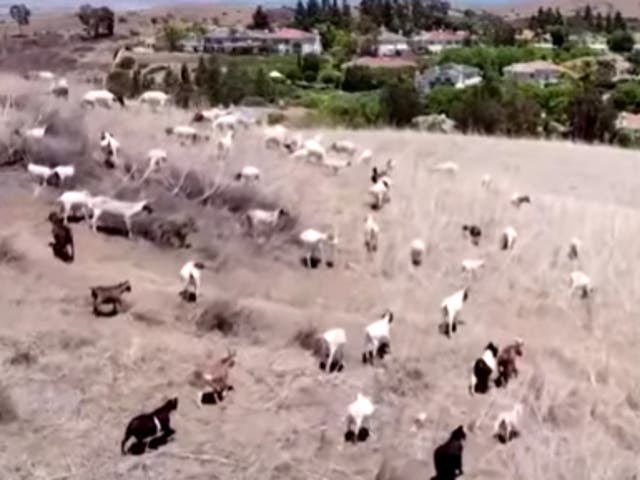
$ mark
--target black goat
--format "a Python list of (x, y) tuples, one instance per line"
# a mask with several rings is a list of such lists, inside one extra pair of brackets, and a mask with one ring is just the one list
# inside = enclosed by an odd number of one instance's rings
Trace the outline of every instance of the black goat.
[(71, 230), (68, 226), (64, 224), (63, 218), (56, 212), (51, 212), (48, 217), (49, 222), (52, 224), (52, 231), (53, 241), (48, 244), (52, 249), (55, 256), (66, 263), (71, 263), (74, 259), (75, 253), (73, 237)]
[(462, 460), (463, 448), (463, 443), (466, 439), (466, 434), (462, 425), (452, 431), (448, 440), (436, 448), (434, 452), (434, 463), (436, 472), (436, 476), (431, 480), (454, 480), (459, 476), (463, 475), (463, 464)]
[(480, 239), (482, 235), (482, 231), (481, 228), (474, 224), (468, 225), (466, 224), (462, 226), (463, 232), (467, 233), (471, 239), (471, 241), (474, 246), (478, 246)]
[[(122, 295), (127, 292), (131, 292), (132, 288), (130, 283), (128, 280), (112, 286), (101, 286), (91, 287), (90, 289), (93, 302), (93, 311), (95, 316), (112, 316), (118, 313), (122, 306)], [(110, 304), (112, 308), (110, 311), (106, 312), (102, 309), (102, 305)]]
[(147, 446), (154, 449), (161, 445), (166, 444), (168, 440), (175, 432), (170, 425), (170, 412), (177, 410), (178, 404), (178, 397), (169, 400), (156, 410), (136, 416), (128, 423), (124, 438), (121, 443), (121, 452), (123, 455), (127, 453), (126, 444), (131, 438), (135, 438), (137, 442), (131, 446), (137, 448), (128, 451), (142, 454)]

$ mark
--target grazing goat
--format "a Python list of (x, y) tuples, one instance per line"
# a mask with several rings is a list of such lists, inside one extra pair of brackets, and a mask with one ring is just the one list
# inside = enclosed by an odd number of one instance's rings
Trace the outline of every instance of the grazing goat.
[(38, 140), (42, 139), (46, 133), (46, 126), (42, 126), (40, 127), (35, 127), (27, 129), (23, 131), (16, 129), (14, 133), (19, 136), (23, 136), (29, 139)]
[(228, 113), (217, 118), (213, 123), (212, 127), (222, 132), (226, 130), (235, 131), (238, 125), (241, 121), (239, 115), (235, 113)]
[(236, 352), (231, 350), (227, 349), (227, 353), (224, 357), (214, 360), (208, 360), (199, 368), (193, 374), (194, 379), (202, 389), (198, 392), (197, 403), (200, 406), (204, 404), (215, 404), (223, 401), (227, 392), (235, 390), (229, 381), (229, 375), (230, 371), (235, 365)]
[(434, 464), (436, 472), (436, 476), (431, 480), (454, 480), (459, 476), (463, 476), (463, 463), (462, 458), (463, 454), (464, 442), (466, 439), (466, 434), (462, 425), (461, 425), (451, 432), (449, 439), (434, 450)]
[(469, 288), (466, 287), (445, 298), (441, 304), (441, 309), (444, 319), (444, 334), (451, 338), (451, 334), (456, 332), (459, 315), (464, 303), (468, 300), (469, 294)]
[(515, 244), (518, 237), (516, 230), (512, 227), (507, 227), (501, 235), (500, 240), (500, 248), (503, 250), (509, 250), (513, 249)]
[(380, 230), (379, 225), (375, 221), (372, 214), (368, 214), (365, 219), (364, 228), (364, 243), (367, 251), (370, 253), (376, 252), (378, 247), (378, 242)]
[(469, 392), (472, 396), (475, 393), (484, 394), (488, 392), (491, 381), (495, 379), (497, 372), (497, 358), (499, 350), (497, 346), (490, 342), (485, 348), (482, 357), (478, 358), (474, 363), (470, 379), (469, 388)]
[(141, 94), (138, 100), (142, 104), (146, 104), (153, 108), (164, 107), (169, 99), (169, 95), (164, 92), (155, 90), (151, 90), (145, 92)]
[(466, 259), (462, 261), (461, 266), (463, 272), (468, 272), (473, 274), (483, 267), (485, 266), (485, 261), (481, 259)]
[(255, 209), (248, 210), (245, 216), (247, 220), (248, 230), (251, 235), (255, 234), (257, 230), (264, 232), (266, 231), (271, 234), (275, 230), (278, 223), (281, 219), (289, 216), (288, 211), (283, 208), (272, 210), (267, 210), (255, 208)]
[(517, 357), (521, 357), (523, 354), (524, 341), (518, 338), (514, 342), (503, 348), (500, 352), (497, 358), (497, 376), (495, 383), (497, 387), (506, 387), (506, 386), (512, 377), (518, 377), (518, 371), (516, 361)]
[(579, 252), (581, 248), (582, 243), (579, 239), (574, 237), (573, 239), (572, 237), (569, 247), (568, 256), (569, 260), (577, 260), (579, 257)]
[(482, 176), (481, 181), (481, 186), (485, 188), (486, 189), (490, 189), (493, 183), (492, 177), (488, 174), (486, 174)]
[(62, 98), (67, 100), (69, 95), (69, 87), (68, 83), (66, 79), (62, 78), (52, 84), (49, 89), (49, 93), (56, 98)]
[(56, 212), (51, 212), (48, 217), (49, 222), (52, 224), (52, 230), (53, 242), (49, 243), (49, 245), (52, 249), (55, 256), (64, 262), (69, 263), (73, 262), (75, 254), (73, 236), (69, 227), (65, 225), (62, 217)]
[(85, 218), (89, 218), (89, 204), (92, 197), (90, 193), (84, 189), (80, 191), (67, 191), (58, 197), (57, 202), (61, 204), (62, 210), (62, 217), (65, 224), (68, 224), (68, 219), (74, 208), (80, 206), (83, 210)]
[(107, 108), (111, 108), (111, 105), (117, 103), (121, 105), (121, 107), (125, 107), (125, 103), (123, 97), (119, 95), (115, 95), (111, 92), (107, 90), (93, 90), (86, 93), (83, 97), (81, 103), (83, 106), (87, 106), (94, 107), (98, 105)]
[(197, 298), (200, 289), (201, 283), (200, 279), (202, 270), (204, 270), (205, 266), (202, 262), (194, 261), (189, 261), (181, 268), (180, 273), (181, 278), (184, 280), (185, 284), (184, 289), (180, 292), (180, 296), (188, 302), (195, 302)]
[(320, 347), (318, 352), (320, 360), (319, 364), (319, 368), (330, 373), (337, 372), (341, 372), (345, 366), (343, 358), (343, 348), (347, 341), (346, 332), (340, 328), (333, 328), (325, 332), (319, 337)]
[(97, 196), (90, 199), (90, 207), (93, 211), (92, 226), (93, 231), (97, 232), (98, 221), (103, 213), (106, 212), (122, 216), (125, 223), (128, 237), (132, 238), (132, 217), (140, 212), (146, 212), (148, 215), (154, 212), (148, 201), (145, 200), (134, 202), (119, 200), (104, 196)]
[[(101, 286), (91, 287), (90, 290), (93, 302), (93, 313), (97, 316), (114, 316), (119, 312), (122, 306), (122, 296), (124, 293), (131, 292), (132, 290), (130, 282), (128, 280), (111, 286)], [(107, 304), (111, 305), (111, 311), (105, 311), (101, 308)]]
[(470, 225), (466, 224), (462, 226), (462, 231), (467, 235), (468, 235), (471, 240), (471, 242), (474, 246), (478, 246), (482, 235), (482, 231), (480, 227), (476, 225), (472, 224)]
[(410, 253), (411, 263), (415, 266), (420, 266), (424, 260), (424, 256), (426, 252), (426, 245), (424, 241), (420, 238), (416, 238), (411, 242), (410, 247)]
[[(319, 253), (321, 263), (325, 263), (326, 258), (323, 245), (326, 243), (335, 247), (338, 243), (338, 239), (336, 234), (332, 232), (326, 233), (313, 229), (307, 229), (302, 232), (299, 237), (300, 242), (306, 247), (307, 251), (305, 258), (306, 266), (310, 267), (313, 265), (312, 258), (315, 258), (316, 253)], [(327, 263), (328, 267), (330, 264), (328, 261)]]
[[(175, 135), (179, 139), (183, 141), (190, 140), (194, 143), (197, 142), (201, 135), (196, 129), (190, 126), (186, 125), (180, 125), (172, 127), (166, 127), (165, 132), (168, 136)], [(205, 137), (206, 140), (209, 137)]]
[(284, 145), (288, 132), (285, 126), (279, 125), (275, 125), (264, 128), (264, 139), (265, 145), (267, 149), (274, 148), (278, 148)]
[(373, 152), (369, 149), (367, 149), (362, 152), (358, 158), (357, 162), (358, 164), (362, 164), (369, 165), (373, 159)]
[(331, 171), (336, 176), (339, 172), (339, 171), (350, 166), (351, 166), (351, 160), (339, 159), (340, 158), (325, 157), (322, 162), (322, 166)]
[(247, 165), (242, 168), (235, 176), (235, 181), (254, 182), (259, 181), (261, 177), (261, 170), (254, 166)]
[(356, 400), (349, 405), (347, 417), (347, 428), (345, 434), (345, 441), (354, 443), (366, 441), (370, 435), (370, 418), (375, 410), (375, 407), (369, 398), (358, 392)]
[(303, 142), (302, 146), (307, 152), (309, 161), (315, 161), (319, 163), (324, 162), (326, 155), (326, 151), (324, 147), (320, 144), (318, 140), (314, 139), (310, 139)]
[(217, 145), (217, 154), (219, 160), (224, 160), (228, 158), (231, 152), (233, 145), (233, 140), (235, 132), (234, 130), (229, 130), (223, 137), (218, 140)]
[(347, 155), (352, 156), (356, 153), (357, 149), (354, 143), (350, 141), (343, 140), (334, 142), (330, 145), (330, 150)]
[(520, 403), (516, 403), (512, 409), (499, 414), (494, 427), (494, 437), (502, 443), (506, 443), (520, 435), (520, 426), (523, 413), (523, 405)]
[(373, 365), (374, 359), (374, 355), (383, 360), (385, 355), (390, 354), (390, 325), (393, 321), (394, 315), (391, 310), (386, 310), (381, 318), (368, 325), (365, 330), (365, 344), (364, 351), (362, 355), (362, 362)]
[(594, 289), (592, 285), (591, 280), (584, 272), (580, 271), (573, 271), (570, 275), (570, 295), (575, 291), (580, 291), (581, 298), (587, 298), (593, 293)]
[(513, 194), (510, 200), (511, 204), (518, 208), (525, 204), (525, 203), (530, 204), (531, 202), (530, 196), (518, 193), (514, 193), (516, 194)]
[(369, 188), (369, 193), (373, 200), (371, 207), (378, 210), (382, 208), (384, 204), (390, 201), (390, 196), (391, 180), (387, 177), (383, 177)]
[(199, 111), (195, 113), (191, 121), (195, 123), (200, 123), (206, 121), (212, 123), (218, 118), (229, 113), (227, 110), (223, 110), (218, 108), (213, 108), (208, 110)]
[(100, 149), (105, 156), (104, 165), (108, 168), (114, 168), (118, 163), (118, 152), (120, 144), (110, 132), (102, 131), (100, 139)]
[(452, 162), (444, 162), (431, 167), (431, 171), (438, 172), (453, 174), (455, 174), (459, 171), (459, 167), (456, 163)]
[(381, 179), (386, 178), (390, 178), (390, 176), (394, 166), (392, 159), (388, 159), (386, 163), (384, 168), (372, 167), (372, 171), (370, 179), (373, 184), (378, 183)]
[(124, 437), (121, 443), (121, 452), (123, 455), (127, 453), (127, 443), (131, 438), (135, 438), (137, 447), (144, 451), (145, 441), (149, 448), (156, 448), (167, 441), (175, 432), (170, 425), (170, 416), (171, 412), (177, 410), (178, 404), (178, 398), (172, 398), (163, 404), (162, 406), (151, 412), (142, 414), (135, 417), (128, 423)]
[(27, 171), (38, 179), (38, 185), (34, 191), (34, 195), (38, 194), (41, 188), (45, 185), (49, 185), (60, 186), (64, 183), (66, 179), (75, 175), (75, 167), (72, 165), (60, 165), (52, 168), (47, 166), (31, 163), (27, 163)]

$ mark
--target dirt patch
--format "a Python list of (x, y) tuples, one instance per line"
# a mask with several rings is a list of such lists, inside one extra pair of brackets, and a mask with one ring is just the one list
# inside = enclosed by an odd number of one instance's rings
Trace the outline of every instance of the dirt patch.
[(195, 323), (198, 333), (203, 334), (214, 332), (218, 332), (225, 336), (232, 336), (253, 337), (257, 332), (257, 328), (253, 320), (251, 311), (239, 305), (236, 300), (219, 299), (211, 302), (201, 311), (197, 318)]
[(6, 237), (2, 237), (4, 238), (0, 238), (0, 264), (9, 265), (15, 265), (23, 262), (25, 258), (22, 252), (16, 249), (14, 245), (12, 240)]
[(4, 386), (0, 384), (0, 424), (7, 424), (15, 421), (19, 418), (13, 400), (8, 392)]

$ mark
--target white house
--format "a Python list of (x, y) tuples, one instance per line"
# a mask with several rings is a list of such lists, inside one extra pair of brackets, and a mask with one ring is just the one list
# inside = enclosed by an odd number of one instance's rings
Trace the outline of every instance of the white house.
[(438, 53), (444, 49), (451, 48), (462, 47), (470, 37), (469, 33), (465, 31), (436, 30), (432, 31), (422, 31), (411, 37), (410, 44), (413, 50), (419, 52), (423, 52)]
[(483, 79), (481, 70), (475, 67), (464, 65), (451, 63), (451, 64), (438, 65), (427, 70), (422, 75), (416, 75), (416, 85), (419, 90), (426, 92), (437, 86), (452, 86), (458, 89), (462, 89), (482, 83)]
[(376, 51), (378, 56), (398, 56), (409, 51), (410, 49), (407, 40), (404, 36), (389, 31), (385, 29), (382, 29), (377, 38)]
[(268, 42), (273, 49), (279, 53), (284, 54), (298, 53), (305, 54), (322, 54), (322, 47), (319, 33), (316, 31), (311, 32), (290, 28), (281, 28), (272, 33), (268, 34)]
[(546, 85), (558, 83), (563, 75), (567, 73), (567, 70), (553, 63), (546, 61), (534, 61), (523, 63), (515, 63), (504, 68), (503, 73), (506, 78), (517, 81), (524, 82), (534, 82), (542, 85)]

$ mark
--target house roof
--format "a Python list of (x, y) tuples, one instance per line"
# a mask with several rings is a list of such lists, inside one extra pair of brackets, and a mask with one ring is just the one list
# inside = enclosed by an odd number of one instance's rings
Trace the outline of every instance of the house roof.
[(617, 127), (622, 129), (635, 130), (640, 130), (640, 114), (635, 114), (628, 112), (621, 112), (617, 119)]
[(344, 64), (345, 67), (356, 66), (363, 66), (373, 68), (414, 68), (418, 66), (414, 61), (406, 58), (394, 57), (360, 57)]
[(275, 31), (269, 35), (270, 38), (282, 40), (316, 40), (316, 34), (307, 32), (302, 30), (291, 28), (282, 28)]
[(441, 30), (433, 30), (431, 31), (424, 31), (420, 32), (412, 37), (412, 40), (429, 41), (436, 42), (459, 41), (465, 40), (469, 37), (469, 33), (465, 31)]

